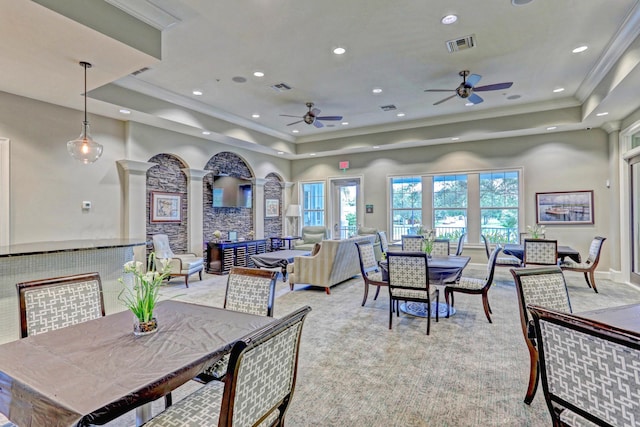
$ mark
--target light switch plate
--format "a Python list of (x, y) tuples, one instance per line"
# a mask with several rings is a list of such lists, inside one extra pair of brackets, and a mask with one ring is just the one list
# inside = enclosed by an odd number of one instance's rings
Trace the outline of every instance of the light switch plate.
[(91, 202), (89, 201), (83, 201), (82, 204), (82, 209), (91, 209)]

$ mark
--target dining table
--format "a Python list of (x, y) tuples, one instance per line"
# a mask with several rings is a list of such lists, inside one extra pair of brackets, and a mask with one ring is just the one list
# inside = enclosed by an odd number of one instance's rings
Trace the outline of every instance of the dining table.
[[(563, 258), (568, 257), (575, 261), (577, 263), (581, 263), (581, 256), (579, 252), (569, 246), (558, 246), (557, 249), (558, 254), (558, 258), (562, 260)], [(524, 261), (524, 244), (505, 244), (503, 249), (503, 253), (507, 255), (511, 255), (516, 257), (523, 261)]]
[[(449, 281), (455, 280), (457, 277), (468, 264), (471, 258), (468, 256), (460, 256), (451, 255), (447, 256), (431, 256), (427, 260), (430, 284), (445, 285)], [(426, 304), (418, 302), (407, 302), (400, 305), (400, 310), (408, 314), (419, 317), (427, 317), (428, 313)], [(449, 307), (446, 303), (442, 302), (436, 303), (434, 300), (431, 307), (431, 317), (435, 317), (437, 312), (439, 317), (445, 317), (449, 311), (450, 316), (455, 314), (455, 307)], [(379, 264), (384, 281), (389, 281), (388, 270), (388, 265), (386, 261), (380, 261)]]
[(0, 345), (0, 412), (18, 425), (55, 427), (103, 424), (133, 409), (138, 409), (136, 424), (142, 424), (151, 414), (139, 410), (190, 380), (228, 353), (236, 341), (275, 322), (273, 318), (232, 311), (220, 308), (171, 300), (159, 302), (154, 313), (159, 323), (158, 331), (146, 336), (134, 336), (133, 331), (133, 316), (128, 310), (53, 331), (32, 336)]
[(640, 303), (634, 303), (632, 304), (603, 308), (573, 313), (577, 316), (613, 326), (620, 329), (637, 333), (640, 333)]

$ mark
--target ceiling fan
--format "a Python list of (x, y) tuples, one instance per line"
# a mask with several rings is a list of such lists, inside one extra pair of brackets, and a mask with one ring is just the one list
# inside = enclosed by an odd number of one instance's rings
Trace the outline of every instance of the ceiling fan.
[(483, 102), (483, 99), (473, 92), (501, 90), (510, 88), (514, 82), (506, 82), (482, 86), (474, 86), (479, 82), (482, 77), (477, 74), (469, 74), (470, 70), (463, 70), (458, 73), (463, 79), (462, 83), (455, 89), (428, 89), (424, 92), (449, 92), (454, 91), (454, 94), (435, 103), (432, 105), (438, 105), (456, 96), (464, 99), (468, 99), (470, 103), (477, 104)]
[(282, 114), (280, 116), (301, 118), (302, 119), (288, 124), (287, 127), (301, 122), (304, 122), (309, 125), (313, 124), (317, 128), (321, 128), (325, 125), (320, 120), (331, 121), (337, 121), (342, 120), (343, 116), (317, 116), (321, 111), (317, 108), (313, 108), (314, 104), (313, 102), (307, 102), (306, 105), (308, 108), (308, 112), (303, 116), (297, 116)]

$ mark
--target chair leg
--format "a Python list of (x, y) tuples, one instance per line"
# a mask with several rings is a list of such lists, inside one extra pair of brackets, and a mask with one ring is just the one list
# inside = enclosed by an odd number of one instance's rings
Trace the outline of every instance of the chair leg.
[(364, 283), (364, 291), (363, 300), (361, 306), (364, 306), (366, 302), (368, 295), (369, 285), (365, 280)]
[(529, 381), (527, 391), (524, 399), (524, 403), (530, 405), (536, 393), (539, 378), (538, 369), (538, 354), (537, 350), (527, 338), (526, 340), (530, 356), (530, 370)]
[(436, 296), (436, 322), (439, 322), (439, 291), (437, 291)]
[(199, 280), (202, 280), (202, 270), (200, 270), (199, 273)]
[(431, 310), (431, 302), (430, 299), (426, 305), (427, 307), (427, 326), (426, 335), (429, 335), (430, 333), (430, 328)]
[(584, 273), (584, 277), (586, 282), (591, 289), (592, 287), (592, 286), (590, 282), (589, 283), (588, 272), (585, 271)]
[(483, 306), (484, 308), (485, 314), (490, 324), (492, 321), (490, 315), (491, 310), (490, 309), (488, 301), (488, 294), (487, 292), (483, 292), (482, 295)]
[(392, 299), (390, 299), (389, 318), (389, 330), (393, 329), (392, 328), (393, 310), (394, 300)]
[(189, 276), (187, 275), (185, 275), (185, 284), (187, 289), (189, 287), (188, 282), (188, 280)]
[(165, 400), (165, 409), (170, 407), (172, 404), (172, 397), (171, 393), (169, 393), (164, 396)]
[(591, 287), (592, 287), (595, 293), (598, 293), (598, 291), (596, 287), (595, 280), (595, 274), (593, 270), (591, 270), (589, 274), (590, 274)]
[(374, 300), (377, 300), (380, 290), (381, 287), (379, 286), (377, 286), (376, 295), (375, 293)]
[(447, 306), (447, 313), (446, 318), (449, 318), (450, 316), (450, 308), (449, 297), (450, 293), (452, 296), (452, 292), (450, 288), (445, 287), (445, 292), (444, 290), (445, 296), (445, 302)]
[(493, 313), (490, 306), (488, 298), (488, 294), (487, 297), (487, 305), (489, 312), (489, 313), (493, 314)]

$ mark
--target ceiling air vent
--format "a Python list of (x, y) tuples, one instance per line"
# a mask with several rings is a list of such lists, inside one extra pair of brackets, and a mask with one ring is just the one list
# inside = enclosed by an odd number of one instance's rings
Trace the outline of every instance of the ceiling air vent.
[(472, 48), (476, 46), (475, 35), (471, 35), (465, 36), (461, 38), (456, 39), (447, 41), (446, 44), (448, 51), (451, 53)]
[(386, 105), (379, 107), (384, 111), (392, 111), (397, 109), (397, 107), (395, 105), (391, 104), (387, 105)]
[(282, 92), (287, 91), (292, 89), (293, 88), (289, 85), (285, 83), (279, 83), (271, 86), (271, 88), (279, 92)]
[(149, 70), (151, 68), (147, 67), (145, 67), (131, 73), (131, 75), (136, 76), (140, 74)]

